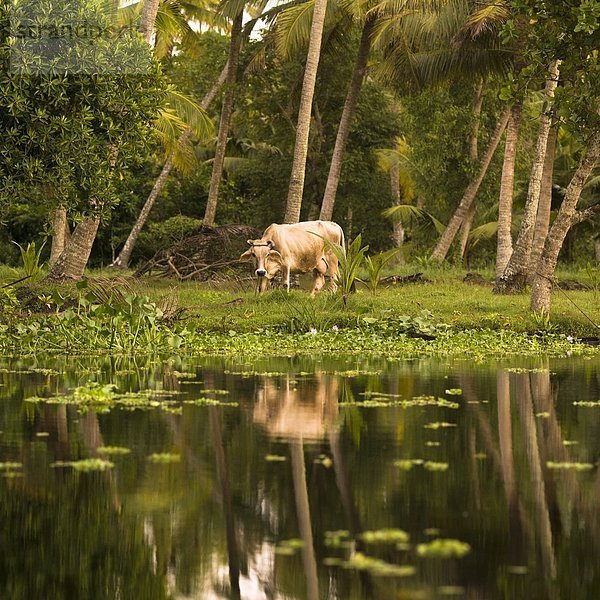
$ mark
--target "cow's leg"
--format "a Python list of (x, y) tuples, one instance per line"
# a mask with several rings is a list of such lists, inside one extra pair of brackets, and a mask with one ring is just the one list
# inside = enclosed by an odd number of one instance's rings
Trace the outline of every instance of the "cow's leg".
[(333, 293), (337, 290), (337, 281), (339, 274), (339, 262), (337, 257), (332, 251), (328, 257), (329, 266), (330, 286)]
[(313, 271), (314, 277), (314, 281), (313, 288), (311, 292), (310, 296), (313, 297), (322, 289), (325, 283), (325, 274), (327, 270), (327, 264), (324, 259), (321, 259)]
[(290, 291), (290, 282), (291, 270), (289, 266), (290, 265), (286, 265), (283, 270), (284, 270), (284, 278), (286, 286), (286, 287), (288, 294)]
[(257, 292), (259, 294), (265, 291), (267, 288), (269, 284), (270, 280), (266, 277), (262, 276), (264, 277), (259, 277), (258, 281)]

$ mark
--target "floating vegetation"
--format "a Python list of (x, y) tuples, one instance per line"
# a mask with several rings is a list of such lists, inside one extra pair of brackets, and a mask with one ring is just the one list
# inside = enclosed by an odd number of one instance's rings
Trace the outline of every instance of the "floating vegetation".
[(544, 368), (530, 368), (532, 369), (524, 368), (520, 368), (517, 367), (513, 368), (507, 368), (506, 371), (510, 373), (548, 373), (549, 371), (548, 369)]
[(14, 462), (9, 461), (5, 462), (0, 462), (0, 471), (5, 472), (13, 471), (18, 469), (22, 469), (23, 465), (21, 462)]
[(49, 432), (41, 431), (40, 432), (36, 432), (35, 436), (36, 435), (38, 437), (49, 437), (50, 435), (50, 433)]
[(229, 390), (221, 389), (206, 389), (205, 388), (204, 393), (210, 393), (216, 395), (226, 395), (230, 393), (230, 391)]
[(219, 406), (238, 407), (240, 403), (233, 401), (226, 402), (226, 401), (219, 400), (212, 398), (202, 397), (197, 399), (191, 400), (187, 400), (183, 401), (183, 404), (198, 406)]
[[(84, 413), (88, 410), (92, 409), (100, 413), (106, 413), (115, 408), (126, 410), (148, 410), (158, 408), (172, 414), (182, 414), (182, 404), (232, 406), (238, 406), (238, 402), (225, 402), (212, 398), (204, 397), (194, 400), (175, 400), (169, 398), (182, 394), (178, 391), (155, 390), (151, 389), (134, 392), (118, 393), (116, 385), (112, 384), (101, 384), (93, 381), (74, 389), (71, 395), (59, 395), (48, 397), (28, 397), (25, 402), (36, 403), (77, 405), (79, 413)], [(230, 393), (225, 390), (214, 390), (210, 393), (219, 394)]]
[(437, 536), (441, 533), (439, 528), (426, 528), (423, 532), (425, 536), (432, 537)]
[(439, 538), (430, 542), (418, 544), (416, 548), (417, 553), (420, 557), (427, 558), (438, 558), (442, 559), (457, 558), (462, 558), (471, 551), (470, 545), (455, 539), (445, 539)]
[(358, 537), (367, 543), (384, 543), (389, 544), (404, 543), (408, 543), (409, 539), (409, 534), (401, 529), (378, 529), (380, 530), (366, 531), (362, 532)]
[(327, 547), (337, 548), (344, 547), (350, 547), (352, 542), (350, 532), (347, 530), (336, 530), (334, 531), (325, 531), (324, 538), (324, 542)]
[(238, 376), (243, 378), (258, 377), (281, 377), (289, 374), (285, 372), (272, 371), (274, 372), (266, 371), (258, 371), (254, 370), (242, 371), (236, 371), (224, 370), (223, 373)]
[(95, 449), (99, 454), (113, 456), (120, 456), (125, 455), (131, 453), (131, 449), (126, 447), (116, 446), (101, 446)]
[(591, 463), (573, 462), (561, 462), (547, 461), (546, 465), (548, 469), (559, 470), (566, 470), (583, 471), (587, 471), (593, 469), (595, 465)]
[(406, 471), (410, 470), (416, 465), (422, 465), (425, 461), (422, 459), (401, 459), (393, 462), (394, 466)]
[(487, 458), (487, 454), (483, 452), (478, 452), (474, 454), (474, 457), (478, 460), (486, 460)]
[(550, 413), (545, 411), (543, 412), (539, 412), (535, 414), (535, 417), (538, 418), (548, 418), (550, 417)]
[(600, 401), (577, 401), (573, 402), (574, 407), (575, 406), (589, 407), (593, 408), (600, 407)]
[(507, 572), (514, 575), (524, 575), (528, 573), (530, 569), (526, 566), (522, 565), (509, 565), (507, 568)]
[(180, 462), (181, 458), (180, 454), (174, 453), (153, 453), (147, 457), (147, 461), (158, 464), (167, 464), (176, 463)]
[(428, 447), (437, 447), (441, 446), (441, 444), (440, 442), (432, 441), (428, 441), (424, 444)]
[(439, 472), (443, 472), (447, 470), (449, 466), (449, 463), (441, 462), (427, 461), (422, 464), (424, 468), (429, 471)]
[(347, 569), (353, 569), (367, 571), (374, 576), (397, 577), (404, 577), (414, 575), (416, 571), (415, 567), (408, 565), (395, 565), (373, 557), (368, 556), (359, 552), (355, 552), (348, 561), (336, 558), (326, 558), (323, 563), (328, 566), (338, 566)]
[(107, 460), (96, 458), (89, 458), (76, 461), (57, 461), (51, 464), (51, 467), (57, 468), (66, 467), (72, 468), (76, 471), (81, 472), (104, 471), (114, 468), (114, 463)]
[[(190, 372), (180, 372), (176, 370), (172, 372), (172, 375), (179, 379), (195, 379), (196, 377), (196, 373)], [(202, 382), (197, 382), (200, 383)]]
[(458, 596), (463, 595), (467, 592), (465, 588), (461, 586), (455, 586), (447, 585), (445, 586), (439, 586), (437, 589), (437, 594), (445, 596)]
[(333, 466), (333, 462), (331, 458), (324, 454), (320, 454), (313, 462), (317, 464), (320, 464), (326, 468), (330, 468)]
[(272, 454), (269, 454), (265, 455), (265, 460), (268, 462), (283, 462), (287, 460), (286, 456)]
[(349, 370), (331, 371), (327, 371), (326, 373), (338, 376), (344, 378), (352, 378), (362, 376), (378, 376), (382, 374), (382, 370), (355, 370), (351, 369)]
[(461, 404), (433, 396), (426, 396), (426, 395), (415, 397), (411, 399), (394, 400), (392, 396), (386, 395), (377, 395), (373, 394), (370, 399), (366, 399), (361, 401), (343, 402), (338, 403), (341, 406), (355, 406), (368, 408), (387, 407), (398, 407), (402, 408), (425, 407), (432, 406), (455, 409), (459, 409)]
[(301, 539), (295, 538), (281, 541), (275, 548), (275, 553), (281, 555), (294, 555), (296, 552), (304, 547), (304, 543)]
[(424, 425), (424, 428), (429, 429), (436, 430), (441, 428), (445, 428), (456, 427), (456, 423), (440, 422), (432, 422)]
[(563, 445), (566, 446), (578, 445), (579, 443), (578, 441), (574, 440), (563, 440)]
[(449, 388), (451, 389), (446, 389), (445, 392), (448, 395), (462, 395), (462, 389), (460, 388)]

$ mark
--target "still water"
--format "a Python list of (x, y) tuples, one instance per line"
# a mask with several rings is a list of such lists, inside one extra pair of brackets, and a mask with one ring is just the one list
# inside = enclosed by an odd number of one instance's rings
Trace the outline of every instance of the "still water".
[[(430, 599), (454, 597), (473, 599), (595, 599), (600, 597), (600, 472), (597, 467), (600, 444), (600, 358), (471, 363), (464, 361), (396, 361), (343, 358), (244, 360), (64, 360), (0, 361), (0, 597), (12, 600), (161, 599)], [(30, 398), (55, 398), (52, 404)]]

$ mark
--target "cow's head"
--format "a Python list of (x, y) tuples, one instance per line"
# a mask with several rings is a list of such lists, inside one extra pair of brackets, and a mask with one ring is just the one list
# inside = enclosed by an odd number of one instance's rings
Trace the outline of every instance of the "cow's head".
[(281, 254), (274, 249), (272, 240), (259, 239), (257, 240), (246, 240), (250, 248), (240, 256), (239, 260), (242, 261), (254, 260), (255, 272), (258, 277), (266, 277), (271, 280), (281, 268)]

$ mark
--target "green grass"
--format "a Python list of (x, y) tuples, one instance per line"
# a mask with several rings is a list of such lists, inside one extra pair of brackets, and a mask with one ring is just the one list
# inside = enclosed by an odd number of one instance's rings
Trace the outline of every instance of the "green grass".
[[(546, 351), (558, 354), (572, 351), (566, 337), (600, 337), (600, 294), (599, 290), (554, 292), (550, 320), (541, 320), (530, 312), (528, 294), (509, 296), (493, 295), (490, 286), (463, 284), (464, 271), (454, 268), (429, 268), (423, 273), (431, 282), (378, 289), (376, 296), (363, 288), (351, 295), (346, 307), (338, 296), (325, 292), (311, 300), (305, 290), (274, 290), (257, 297), (252, 282), (214, 285), (192, 282), (179, 283), (159, 278), (128, 279), (128, 285), (140, 297), (147, 296), (160, 306), (166, 298), (177, 298), (181, 319), (155, 335), (155, 351), (170, 351), (165, 342), (174, 343), (170, 326), (176, 331), (178, 352), (193, 354), (282, 354), (332, 352), (360, 352), (402, 356), (459, 355), (480, 357), (518, 353), (530, 355)], [(29, 306), (15, 305), (14, 296), (10, 308), (19, 318), (0, 317), (1, 346), (7, 351), (18, 346), (18, 335), (29, 336), (29, 353), (39, 353), (46, 339), (50, 350), (57, 351), (63, 343), (59, 333), (61, 319), (51, 307), (49, 315), (42, 316), (44, 304), (36, 299), (41, 295), (46, 301), (56, 292), (76, 298), (79, 292), (74, 284), (50, 287), (37, 283), (25, 287), (18, 293), (29, 299)], [(123, 323), (119, 313), (112, 321), (96, 326), (92, 317), (72, 324), (80, 333), (68, 326), (70, 352), (89, 353), (92, 349), (85, 344), (86, 328), (91, 328), (105, 351), (113, 342), (113, 323)], [(120, 333), (128, 352), (148, 351), (136, 345), (137, 327), (132, 315), (129, 330)], [(587, 271), (559, 272), (559, 278), (586, 282)], [(19, 271), (0, 269), (0, 286), (19, 277)], [(124, 276), (107, 270), (89, 273), (90, 278)], [(35, 330), (24, 330), (14, 323), (34, 323)], [(598, 353), (598, 348), (587, 347), (583, 350), (574, 348), (574, 352)], [(417, 272), (414, 267), (404, 267), (405, 274)], [(310, 281), (300, 281), (307, 288)], [(491, 280), (491, 273), (482, 274)]]

